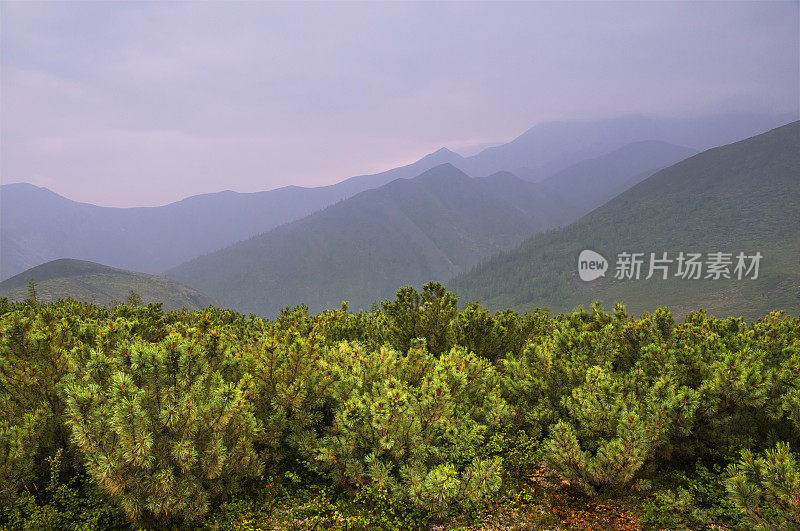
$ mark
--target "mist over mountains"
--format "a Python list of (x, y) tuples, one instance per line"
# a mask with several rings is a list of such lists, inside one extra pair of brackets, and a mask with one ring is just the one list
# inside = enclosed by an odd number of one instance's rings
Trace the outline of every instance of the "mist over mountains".
[(573, 209), (572, 220), (594, 209), (662, 168), (696, 154), (696, 150), (659, 141), (642, 141), (628, 144), (616, 150), (598, 157), (579, 162), (542, 181), (542, 185), (569, 199)]
[[(0, 189), (0, 280), (55, 258), (75, 258), (148, 273), (159, 273), (184, 262), (303, 217), (363, 191), (381, 186), (399, 178), (412, 178), (440, 164), (449, 163), (472, 177), (484, 177), (502, 170), (530, 180), (548, 180), (546, 187), (557, 193), (568, 206), (562, 216), (543, 215), (537, 226), (546, 226), (545, 219), (560, 223), (569, 222), (641, 178), (701, 148), (749, 136), (788, 121), (782, 116), (727, 114), (702, 119), (668, 120), (633, 115), (598, 121), (554, 122), (537, 125), (505, 145), (489, 148), (469, 158), (443, 148), (414, 163), (375, 174), (354, 177), (333, 185), (313, 188), (291, 186), (262, 192), (242, 193), (227, 191), (190, 197), (161, 207), (109, 208), (71, 201), (48, 190), (24, 183), (4, 185)], [(602, 180), (610, 182), (593, 201), (579, 195), (589, 193), (584, 181), (577, 190), (569, 179), (580, 179), (581, 172), (591, 181), (593, 169), (603, 164), (615, 172), (612, 178), (605, 174)], [(633, 143), (618, 163), (608, 159), (579, 164), (595, 157), (615, 157), (611, 153)], [(661, 142), (651, 152), (635, 154), (635, 144), (648, 141)], [(670, 148), (664, 142), (686, 147)], [(553, 176), (564, 171), (563, 180)]]
[(749, 113), (728, 113), (710, 116), (686, 118), (658, 118), (632, 114), (597, 121), (556, 121), (537, 124), (510, 142), (502, 145), (488, 148), (476, 155), (459, 162), (448, 161), (472, 176), (488, 175), (496, 168), (509, 170), (521, 176), (526, 172), (535, 180), (543, 180), (562, 170), (582, 161), (598, 157), (632, 143), (649, 140), (654, 140), (691, 148), (700, 151), (737, 141), (771, 129), (797, 119), (796, 112), (773, 115)]
[[(800, 141), (797, 122), (698, 154), (695, 148), (652, 139), (633, 141), (606, 152), (610, 147), (638, 136), (681, 138), (700, 146), (767, 122), (766, 118), (733, 119), (729, 116), (705, 121), (663, 123), (636, 116), (596, 122), (559, 122), (534, 127), (510, 143), (466, 158), (443, 148), (409, 165), (319, 188), (289, 187), (249, 194), (228, 191), (191, 197), (162, 207), (110, 208), (71, 201), (46, 189), (24, 183), (3, 185), (0, 197), (0, 259), (4, 279), (0, 293), (19, 300), (29, 279), (44, 283), (49, 299), (70, 296), (107, 302), (124, 294), (124, 286), (139, 286), (153, 301), (161, 297), (173, 306), (183, 301), (195, 308), (203, 300), (262, 315), (275, 315), (282, 307), (303, 303), (315, 311), (335, 307), (345, 300), (356, 310), (388, 297), (401, 285), (420, 285), (430, 280), (445, 281), (467, 300), (480, 299), (492, 309), (546, 306), (562, 312), (597, 299), (628, 301), (636, 312), (652, 310), (652, 300), (672, 305), (677, 314), (703, 301), (704, 306), (754, 317), (773, 307), (794, 308), (800, 305), (800, 286), (795, 263), (800, 251)], [(610, 275), (590, 284), (576, 281), (575, 258), (585, 248), (611, 253), (627, 250), (660, 251), (707, 250), (764, 252), (768, 255), (760, 281), (747, 284), (667, 281), (635, 284), (615, 281)], [(558, 170), (565, 160), (602, 152)], [(180, 284), (141, 273), (163, 273)]]
[[(513, 250), (493, 257), (447, 284), (467, 300), (481, 299), (491, 309), (548, 307), (557, 312), (570, 310), (581, 304), (586, 307), (596, 300), (603, 300), (607, 306), (622, 300), (635, 314), (655, 310), (657, 306), (668, 306), (678, 317), (700, 306), (721, 315), (738, 315), (755, 319), (776, 308), (800, 313), (800, 122), (795, 122), (754, 137), (703, 152), (659, 171), (569, 226), (532, 237)], [(757, 279), (722, 278), (693, 280), (676, 277), (677, 264), (665, 281), (660, 274), (646, 280), (650, 252), (675, 260), (680, 253), (731, 253), (731, 272), (738, 252), (764, 255)], [(611, 262), (606, 276), (585, 283), (578, 278), (577, 259), (583, 249), (595, 250)], [(615, 279), (615, 257), (623, 252), (644, 254), (641, 279)]]
[[(556, 226), (558, 221), (517, 207), (501, 198), (510, 185), (525, 190), (541, 204), (548, 202), (546, 196), (537, 194), (537, 186), (503, 174), (475, 181), (450, 164), (442, 164), (413, 179), (400, 179), (373, 190), (366, 191), (312, 215), (209, 255), (200, 257), (166, 272), (167, 276), (203, 291), (226, 305), (261, 315), (274, 315), (283, 307), (302, 302), (315, 311), (337, 306), (347, 299), (353, 309), (368, 308), (372, 302), (388, 297), (401, 285), (420, 285), (432, 279), (447, 279), (474, 266), (483, 258), (511, 248), (531, 234)], [(492, 193), (497, 187), (501, 194)]]

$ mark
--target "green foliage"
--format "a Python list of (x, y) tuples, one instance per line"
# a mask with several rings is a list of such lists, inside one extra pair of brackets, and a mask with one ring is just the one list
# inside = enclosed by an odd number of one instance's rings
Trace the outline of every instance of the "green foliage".
[[(795, 352), (793, 331), (782, 336), (783, 348), (772, 345), (769, 357), (763, 340), (739, 320), (717, 320), (701, 314), (690, 315), (685, 324), (677, 326), (667, 310), (660, 309), (637, 320), (628, 315), (621, 305), (608, 315), (594, 305), (591, 312), (579, 310), (563, 318), (562, 324), (543, 343), (530, 345), (521, 357), (509, 356), (504, 363), (509, 378), (505, 381), (506, 395), (517, 406), (516, 421), (534, 434), (549, 434), (545, 455), (553, 467), (565, 478), (589, 492), (632, 482), (637, 471), (651, 461), (718, 452), (731, 457), (738, 448), (758, 442), (763, 445), (777, 437), (797, 441), (798, 433), (789, 422), (793, 409), (791, 389), (796, 389)], [(774, 324), (785, 328), (785, 321), (777, 320)]]
[(47, 456), (46, 461), (49, 466), (49, 481), (38, 498), (27, 492), (13, 500), (13, 504), (3, 507), (3, 518), (11, 529), (40, 530), (62, 530), (67, 529), (88, 531), (99, 529), (125, 529), (129, 527), (127, 519), (123, 513), (112, 506), (91, 485), (86, 483), (84, 476), (73, 476), (65, 482), (62, 477), (62, 463), (61, 450), (53, 456)]
[(26, 301), (28, 302), (37, 303), (37, 294), (38, 296), (36, 285), (32, 277), (28, 283), (27, 288), (27, 292)]
[[(492, 511), (509, 510), (541, 523), (563, 520), (563, 502), (550, 504), (541, 485), (570, 485), (571, 501), (637, 498), (646, 523), (666, 528), (755, 525), (759, 518), (777, 527), (794, 525), (797, 477), (795, 448), (800, 442), (798, 399), (800, 384), (800, 320), (775, 312), (753, 323), (692, 312), (679, 324), (665, 308), (636, 318), (621, 305), (606, 313), (598, 304), (566, 314), (498, 312), (494, 314), (475, 303), (458, 310), (455, 296), (431, 283), (419, 293), (403, 287), (395, 300), (369, 312), (352, 313), (345, 307), (312, 316), (304, 305), (284, 309), (274, 322), (218, 308), (164, 312), (160, 305), (118, 304), (109, 309), (69, 300), (56, 303), (0, 303), (0, 525), (25, 528), (142, 527), (287, 528), (318, 525), (339, 528), (421, 528), (443, 522), (486, 523)], [(741, 459), (726, 477), (720, 466)]]
[(0, 422), (0, 482), (3, 486), (0, 492), (0, 504), (13, 496), (20, 487), (32, 481), (35, 459), (39, 449), (40, 440), (45, 424), (44, 416), (46, 411), (44, 407), (31, 412), (26, 412), (15, 421), (5, 416)]
[(109, 354), (93, 349), (82, 370), (83, 376), (67, 386), (65, 392), (73, 441), (84, 455), (87, 471), (102, 489), (116, 498), (130, 517), (144, 523), (181, 517), (192, 521), (203, 516), (215, 499), (237, 491), (243, 479), (259, 475), (260, 465), (252, 445), (261, 433), (248, 396), (252, 391), (250, 376), (233, 373), (238, 379), (224, 377), (233, 361), (230, 354), (215, 349), (214, 338), (199, 334), (191, 339), (172, 334), (159, 344), (132, 342)]
[(703, 529), (718, 525), (728, 527), (737, 522), (739, 512), (728, 496), (725, 481), (727, 477), (724, 469), (717, 462), (708, 466), (698, 460), (693, 470), (684, 471), (680, 470), (670, 471), (662, 476), (662, 480), (668, 481), (671, 487), (656, 492), (643, 503), (643, 520), (648, 526), (658, 529)]
[(733, 500), (744, 515), (747, 523), (755, 529), (776, 529), (787, 530), (800, 528), (800, 469), (798, 469), (797, 456), (791, 452), (788, 444), (780, 443), (773, 449), (766, 450), (763, 455), (757, 457), (748, 449), (742, 450), (739, 463), (728, 466), (727, 488)]
[(53, 455), (67, 444), (67, 431), (63, 421), (64, 405), (60, 393), (63, 378), (76, 369), (69, 353), (76, 341), (75, 333), (80, 327), (76, 319), (62, 315), (50, 308), (27, 304), (0, 317), (0, 479), (7, 480), (6, 486), (13, 490), (19, 484), (46, 477), (47, 471), (41, 466), (44, 456)]
[(525, 348), (529, 341), (544, 331), (539, 328), (549, 322), (547, 314), (539, 311), (521, 317), (511, 309), (496, 313), (493, 317), (485, 308), (474, 302), (467, 305), (465, 309), (458, 313), (451, 325), (455, 334), (454, 343), (492, 361), (502, 358), (508, 354), (519, 355)]
[(487, 361), (457, 349), (438, 357), (429, 354), (421, 341), (413, 346), (406, 356), (386, 348), (369, 356), (358, 346), (343, 344), (332, 354), (336, 369), (331, 395), (337, 405), (330, 430), (310, 448), (313, 464), (341, 487), (351, 489), (367, 485), (394, 498), (427, 510), (444, 511), (482, 499), (499, 488), (502, 474), (499, 461), (493, 458), (481, 459), (474, 454), (488, 430), (502, 423), (509, 411), (497, 388), (497, 375)]
[(324, 429), (323, 418), (329, 414), (330, 388), (334, 380), (333, 371), (326, 356), (327, 349), (322, 345), (315, 328), (302, 334), (297, 327), (285, 322), (278, 324), (285, 329), (263, 337), (245, 350), (242, 363), (248, 367), (253, 377), (253, 387), (252, 400), (257, 418), (263, 423), (264, 435), (259, 446), (268, 466), (274, 470), (284, 470), (292, 466), (299, 457), (301, 448), (320, 431)]
[(424, 286), (421, 294), (408, 285), (398, 290), (395, 301), (384, 301), (381, 306), (387, 318), (387, 336), (391, 345), (401, 352), (408, 352), (414, 339), (422, 338), (426, 340), (428, 351), (435, 355), (439, 355), (450, 349), (453, 344), (453, 330), (452, 323), (457, 313), (457, 298), (451, 294), (440, 283), (430, 282)]
[(128, 293), (127, 301), (126, 299), (126, 304), (133, 306), (142, 306), (142, 300), (141, 296), (132, 289)]

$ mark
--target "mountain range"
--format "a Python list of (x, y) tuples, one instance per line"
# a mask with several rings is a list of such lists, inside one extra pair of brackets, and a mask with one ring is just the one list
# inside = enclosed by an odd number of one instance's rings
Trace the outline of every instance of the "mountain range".
[(628, 144), (616, 150), (598, 157), (579, 162), (542, 181), (542, 185), (569, 199), (573, 209), (570, 221), (574, 220), (596, 208), (661, 169), (696, 154), (696, 150), (659, 141), (642, 141)]
[[(563, 216), (546, 220), (561, 223), (573, 220), (617, 193), (624, 186), (703, 147), (750, 135), (785, 121), (781, 116), (739, 114), (715, 116), (696, 120), (669, 120), (632, 115), (604, 120), (547, 123), (535, 126), (507, 144), (486, 149), (469, 158), (443, 148), (411, 164), (376, 174), (354, 177), (333, 185), (313, 188), (290, 186), (257, 193), (222, 192), (195, 196), (165, 206), (134, 208), (110, 208), (72, 201), (46, 189), (23, 183), (1, 185), (0, 190), (0, 279), (8, 278), (28, 268), (59, 258), (75, 258), (148, 273), (159, 273), (185, 262), (316, 212), (365, 190), (377, 188), (399, 178), (412, 178), (443, 163), (449, 163), (473, 177), (487, 176), (500, 171), (510, 171), (529, 180), (542, 182), (572, 206)], [(620, 182), (601, 190), (607, 196), (592, 201), (579, 197), (582, 191), (566, 183), (586, 172), (586, 160), (595, 159), (595, 164), (609, 163), (607, 159), (620, 150), (619, 174), (614, 175)], [(652, 141), (656, 153), (625, 154), (643, 141)], [(554, 178), (561, 171), (563, 179)]]
[[(491, 308), (549, 306), (563, 311), (594, 301), (628, 301), (636, 312), (651, 310), (652, 301), (667, 301), (680, 313), (696, 306), (699, 293), (708, 307), (751, 317), (775, 307), (794, 309), (800, 296), (797, 280), (787, 276), (800, 232), (800, 162), (796, 123), (747, 140), (691, 156), (692, 150), (654, 141), (633, 143), (603, 156), (573, 166), (540, 183), (525, 182), (507, 171), (474, 180), (450, 164), (441, 165), (411, 180), (402, 179), (362, 193), (308, 217), (169, 270), (165, 275), (205, 292), (231, 307), (272, 317), (283, 307), (305, 302), (313, 312), (337, 306), (346, 299), (356, 310), (388, 297), (401, 285), (420, 285), (430, 280), (443, 281), (464, 272), (492, 254), (498, 255), (449, 284), (468, 300), (483, 299)], [(752, 281), (683, 280), (614, 282), (610, 276), (586, 284), (576, 279), (577, 256), (582, 249), (595, 249), (612, 258), (619, 252), (666, 253), (674, 258), (681, 252), (760, 253), (766, 257), (759, 278)], [(653, 163), (667, 164), (669, 160), (683, 160), (651, 175), (646, 170)], [(564, 228), (550, 230), (589, 210), (593, 212)], [(509, 251), (516, 245), (535, 233), (522, 247)]]
[[(314, 311), (338, 306), (346, 299), (353, 308), (368, 308), (372, 302), (391, 296), (400, 285), (424, 283), (432, 279), (445, 280), (476, 265), (481, 259), (501, 251), (510, 249), (530, 235), (557, 226), (563, 200), (535, 183), (528, 183), (506, 173), (499, 173), (476, 181), (450, 164), (442, 164), (413, 179), (399, 179), (373, 190), (368, 190), (319, 212), (167, 271), (165, 275), (207, 293), (227, 306), (262, 315), (275, 315), (282, 307), (305, 303)], [(501, 196), (513, 188), (518, 199), (529, 198), (516, 206)]]
[[(272, 317), (282, 308), (303, 303), (314, 312), (349, 302), (352, 308), (363, 308), (392, 295), (399, 286), (444, 280), (466, 300), (479, 299), (492, 309), (546, 306), (562, 312), (600, 299), (607, 305), (624, 300), (635, 313), (652, 310), (654, 302), (671, 306), (679, 314), (700, 306), (722, 313), (756, 317), (773, 308), (800, 309), (800, 280), (796, 266), (800, 251), (800, 141), (797, 121), (739, 142), (703, 151), (651, 138), (615, 145), (636, 136), (676, 137), (677, 128), (636, 116), (600, 122), (546, 124), (532, 129), (510, 143), (466, 158), (443, 148), (410, 165), (317, 188), (288, 187), (251, 194), (225, 192), (196, 196), (162, 207), (118, 209), (73, 202), (50, 191), (23, 183), (2, 186), (0, 200), (2, 227), (0, 245), (3, 274), (43, 263), (0, 283), (0, 294), (24, 299), (28, 279), (34, 278), (45, 299), (71, 297), (108, 304), (136, 290), (146, 301), (159, 300), (174, 308), (217, 304)], [(641, 252), (645, 271), (650, 253), (675, 257), (684, 252), (760, 253), (764, 258), (758, 279), (614, 279), (615, 258), (624, 252)], [(586, 248), (602, 254), (610, 263), (606, 275), (586, 283), (577, 277), (577, 255)], [(166, 278), (127, 270), (164, 272)], [(581, 159), (562, 167), (571, 156)], [(50, 261), (53, 256), (77, 258)]]
[[(679, 316), (693, 309), (706, 308), (719, 315), (736, 315), (756, 319), (777, 308), (798, 315), (800, 308), (800, 122), (795, 122), (751, 138), (703, 152), (659, 171), (567, 227), (532, 236), (513, 251), (500, 253), (447, 283), (466, 300), (480, 300), (491, 309), (548, 307), (555, 311), (565, 311), (600, 300), (608, 307), (621, 300), (635, 313), (654, 310), (657, 305), (668, 306)], [(730, 253), (729, 279), (708, 277), (708, 269), (696, 280), (676, 276), (680, 253), (701, 253), (704, 266), (714, 259), (712, 253)], [(586, 283), (578, 275), (578, 257), (583, 250), (594, 250), (607, 260), (609, 268), (605, 275)], [(642, 253), (641, 278), (614, 278), (622, 253)], [(747, 277), (739, 280), (734, 272), (739, 252), (748, 257), (762, 254), (757, 278)], [(650, 252), (660, 259), (672, 260), (666, 281), (661, 270), (648, 280)]]

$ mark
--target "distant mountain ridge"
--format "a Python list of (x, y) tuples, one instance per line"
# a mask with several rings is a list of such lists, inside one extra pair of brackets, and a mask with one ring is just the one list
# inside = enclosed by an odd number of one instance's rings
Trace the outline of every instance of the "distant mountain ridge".
[(759, 134), (800, 118), (796, 113), (786, 113), (774, 115), (750, 113), (729, 113), (695, 118), (660, 118), (633, 114), (598, 120), (545, 122), (535, 125), (508, 143), (488, 148), (475, 155), (453, 164), (472, 176), (487, 175), (498, 170), (509, 170), (521, 176), (525, 173), (537, 175), (536, 180), (542, 180), (581, 161), (598, 157), (632, 143), (653, 140), (691, 148), (698, 151), (730, 143)]
[(591, 211), (661, 169), (697, 154), (696, 150), (659, 141), (650, 140), (631, 143), (611, 152), (595, 158), (582, 161), (571, 166), (542, 181), (542, 185), (569, 199), (574, 209), (575, 218)]
[[(161, 207), (131, 208), (107, 208), (68, 200), (46, 189), (23, 183), (0, 186), (0, 279), (7, 278), (30, 267), (58, 258), (83, 259), (143, 272), (158, 273), (198, 256), (211, 252), (301, 218), (363, 191), (381, 186), (399, 178), (411, 178), (442, 163), (450, 163), (474, 178), (509, 169), (540, 182), (569, 166), (589, 158), (601, 156), (632, 142), (644, 140), (660, 140), (696, 147), (697, 143), (712, 143), (747, 130), (750, 134), (781, 117), (755, 115), (725, 115), (683, 122), (632, 116), (589, 122), (554, 122), (537, 125), (507, 144), (486, 149), (471, 157), (463, 157), (443, 147), (412, 164), (375, 174), (354, 177), (333, 185), (314, 188), (290, 186), (262, 192), (243, 194), (230, 191), (195, 196)], [(585, 213), (577, 209), (572, 216)]]
[[(304, 303), (314, 310), (335, 307), (348, 300), (353, 308), (368, 308), (372, 302), (390, 296), (400, 285), (421, 283), (434, 279), (446, 279), (476, 264), (481, 259), (502, 250), (511, 248), (530, 234), (554, 226), (556, 222), (539, 219), (514, 206), (492, 191), (511, 182), (520, 189), (529, 188), (529, 197), (534, 197), (537, 185), (513, 177), (473, 179), (450, 164), (442, 164), (413, 179), (399, 179), (376, 189), (366, 191), (312, 215), (206, 256), (202, 256), (166, 272), (167, 276), (208, 293), (224, 304), (240, 311), (273, 316), (283, 307)], [(537, 202), (546, 203), (544, 196)]]
[(175, 310), (184, 307), (193, 310), (219, 304), (208, 296), (184, 285), (163, 277), (113, 268), (92, 262), (68, 259), (59, 259), (32, 268), (0, 283), (0, 295), (16, 301), (25, 299), (28, 295), (27, 288), (30, 281), (34, 281), (38, 300), (53, 302), (60, 299), (70, 298), (109, 307), (114, 301), (125, 302), (131, 290), (141, 297), (144, 304), (152, 302), (162, 302), (165, 310)]
[[(601, 299), (607, 307), (621, 300), (635, 313), (654, 310), (657, 305), (669, 306), (679, 317), (691, 309), (702, 308), (721, 316), (732, 315), (756, 318), (777, 309), (800, 315), (800, 122), (795, 122), (735, 143), (702, 152), (658, 172), (566, 227), (533, 236), (515, 249), (490, 258), (472, 270), (454, 278), (447, 284), (467, 300), (480, 299), (492, 309), (546, 307), (560, 312)], [(665, 251), (674, 261), (680, 252), (697, 252), (707, 254), (713, 252), (763, 254), (759, 277), (753, 280), (691, 280), (674, 277), (644, 279), (649, 263), (643, 263), (641, 280), (614, 279), (616, 258), (620, 252), (642, 252), (646, 261), (652, 251), (660, 258)], [(607, 275), (591, 282), (582, 282), (577, 275), (578, 254), (585, 249), (596, 251), (610, 261)]]
[(119, 267), (151, 273), (157, 273), (202, 254), (208, 253), (315, 212), (362, 191), (382, 185), (399, 178), (411, 178), (449, 159), (452, 152), (441, 150), (414, 163), (377, 174), (357, 176), (333, 185), (310, 188), (289, 186), (263, 192), (243, 193), (228, 191), (194, 196), (160, 207), (115, 208), (98, 206), (69, 200), (47, 189), (24, 183), (1, 185), (0, 192), (0, 279), (7, 278), (27, 268), (61, 257), (84, 259)]

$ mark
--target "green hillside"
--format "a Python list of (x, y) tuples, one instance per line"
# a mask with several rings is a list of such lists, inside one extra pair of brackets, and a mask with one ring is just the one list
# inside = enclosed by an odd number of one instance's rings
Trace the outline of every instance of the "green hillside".
[(31, 278), (34, 282), (38, 300), (49, 302), (70, 298), (109, 307), (115, 301), (125, 302), (131, 290), (137, 293), (145, 304), (153, 302), (161, 302), (166, 310), (186, 308), (192, 310), (204, 308), (210, 305), (216, 305), (215, 301), (206, 295), (177, 282), (163, 277), (113, 268), (92, 262), (70, 259), (57, 259), (27, 270), (0, 283), (0, 295), (14, 301), (24, 300), (28, 295), (28, 284)]
[[(569, 226), (534, 236), (514, 250), (495, 256), (470, 271), (453, 279), (448, 285), (467, 300), (479, 299), (492, 308), (548, 307), (559, 312), (600, 299), (607, 306), (623, 300), (633, 312), (653, 311), (657, 306), (668, 306), (678, 315), (700, 306), (717, 315), (738, 315), (754, 318), (779, 307), (797, 315), (800, 308), (800, 124), (796, 122), (727, 146), (711, 149), (660, 171)], [(651, 252), (675, 259), (680, 251), (699, 253), (728, 252), (763, 255), (757, 279), (688, 280), (674, 277), (677, 266), (673, 263), (669, 278), (662, 281), (659, 274), (645, 281)], [(585, 249), (595, 250), (610, 262), (606, 276), (588, 283), (578, 279), (578, 254)], [(645, 252), (641, 280), (614, 280), (616, 258), (619, 252)]]
[(445, 163), (411, 180), (400, 179), (374, 190), (366, 191), (325, 210), (212, 254), (200, 257), (168, 271), (166, 275), (211, 295), (225, 305), (241, 311), (273, 316), (284, 306), (304, 303), (314, 310), (337, 307), (346, 299), (353, 308), (368, 308), (372, 303), (391, 296), (399, 286), (436, 280), (443, 281), (474, 266), (482, 259), (503, 250), (510, 249), (532, 234), (556, 225), (553, 221), (537, 220), (491, 191), (503, 188), (504, 179), (474, 180), (451, 165)]

